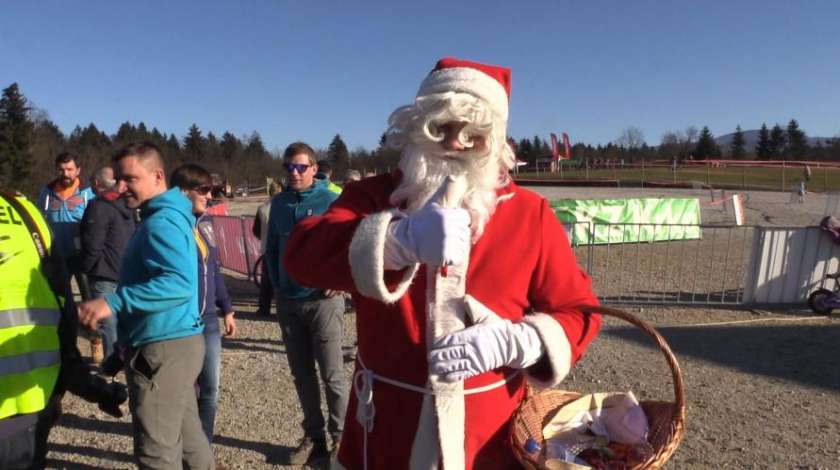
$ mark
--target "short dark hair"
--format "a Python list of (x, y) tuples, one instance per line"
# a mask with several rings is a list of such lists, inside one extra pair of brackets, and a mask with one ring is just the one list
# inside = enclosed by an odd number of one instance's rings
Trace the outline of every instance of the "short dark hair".
[(318, 171), (326, 175), (331, 175), (332, 171), (332, 166), (329, 160), (325, 159), (317, 162), (318, 167)]
[(80, 166), (80, 161), (79, 157), (76, 153), (67, 151), (61, 153), (56, 156), (55, 161), (55, 167), (63, 163), (67, 163), (73, 161), (77, 167)]
[(286, 160), (290, 159), (299, 154), (304, 154), (308, 156), (310, 161), (310, 164), (314, 165), (318, 163), (316, 154), (312, 147), (305, 143), (300, 141), (291, 144), (287, 146), (283, 154), (283, 159)]
[(153, 143), (146, 141), (137, 143), (130, 143), (119, 149), (112, 158), (112, 163), (115, 164), (124, 158), (131, 157), (135, 157), (145, 165), (150, 161), (160, 167), (160, 169), (165, 170), (164, 157), (163, 152)]
[(186, 190), (194, 189), (206, 185), (212, 184), (212, 178), (209, 172), (201, 166), (193, 163), (187, 163), (176, 168), (170, 176), (169, 183), (169, 187), (173, 188), (176, 187)]

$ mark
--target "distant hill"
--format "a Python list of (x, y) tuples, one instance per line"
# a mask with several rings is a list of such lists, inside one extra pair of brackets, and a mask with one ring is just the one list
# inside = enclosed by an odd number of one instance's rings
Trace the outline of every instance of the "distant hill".
[[(760, 130), (743, 130), (745, 145), (745, 149), (748, 155), (754, 153), (754, 149), (759, 139)], [(716, 137), (715, 141), (726, 156), (730, 153), (730, 148), (734, 133), (730, 133), (722, 136)], [(811, 137), (807, 137), (808, 145), (815, 146), (818, 142), (825, 146), (827, 141), (831, 139), (831, 137)]]

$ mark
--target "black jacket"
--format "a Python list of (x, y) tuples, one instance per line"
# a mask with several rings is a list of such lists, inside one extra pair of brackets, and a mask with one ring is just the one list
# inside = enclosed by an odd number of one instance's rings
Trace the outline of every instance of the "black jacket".
[(81, 271), (91, 277), (103, 278), (113, 281), (118, 281), (122, 255), (125, 247), (135, 230), (134, 212), (126, 206), (124, 200), (115, 198), (114, 193), (104, 193), (89, 203), (85, 211), (80, 225), (81, 245), (81, 258), (80, 263)]

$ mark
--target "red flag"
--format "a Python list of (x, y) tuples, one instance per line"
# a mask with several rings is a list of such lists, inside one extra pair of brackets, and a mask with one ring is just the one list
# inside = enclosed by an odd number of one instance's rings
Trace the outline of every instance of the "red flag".
[(566, 132), (562, 133), (564, 148), (564, 155), (563, 159), (571, 159), (571, 155), (569, 138)]
[(555, 161), (559, 159), (559, 154), (557, 138), (556, 134), (552, 133), (550, 134), (551, 138), (551, 142), (552, 160), (556, 160)]

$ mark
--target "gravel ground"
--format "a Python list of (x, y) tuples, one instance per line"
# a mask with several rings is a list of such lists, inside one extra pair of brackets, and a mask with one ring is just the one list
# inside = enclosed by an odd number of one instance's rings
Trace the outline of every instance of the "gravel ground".
[[(687, 427), (685, 439), (667, 467), (685, 469), (734, 468), (822, 469), (840, 468), (840, 368), (836, 367), (840, 351), (840, 320), (816, 317), (807, 312), (789, 311), (777, 312), (700, 308), (633, 308), (628, 310), (657, 327), (670, 343), (682, 367), (687, 399)], [(266, 454), (275, 449), (294, 446), (302, 435), (299, 425), (301, 418), (275, 318), (265, 319), (253, 316), (256, 289), (240, 277), (227, 277), (239, 317), (238, 337), (223, 341), (222, 384), (214, 449), (218, 461), (231, 468), (251, 469), (274, 468), (264, 463)], [(632, 390), (641, 399), (673, 400), (669, 372), (660, 352), (636, 328), (617, 319), (606, 319), (603, 331), (562, 387), (583, 392)], [(129, 419), (114, 420), (69, 394), (64, 401), (64, 416), (51, 435), (50, 468), (86, 469), (103, 468), (133, 468)], [(748, 223), (768, 225), (810, 225), (818, 222), (825, 208), (825, 196), (809, 195), (805, 204), (788, 204), (788, 194), (753, 192), (748, 203)], [(694, 191), (586, 188), (538, 188), (548, 197), (596, 198), (690, 194)], [(355, 338), (355, 314), (345, 315), (345, 346), (349, 357)], [(252, 215), (258, 202), (252, 201), (235, 208), (243, 215)], [(726, 214), (704, 209), (704, 222), (713, 222), (716, 213), (722, 220)], [(80, 339), (80, 348), (87, 353), (87, 342)], [(348, 375), (353, 364), (347, 359)]]

